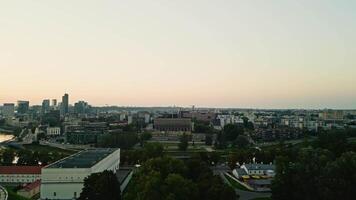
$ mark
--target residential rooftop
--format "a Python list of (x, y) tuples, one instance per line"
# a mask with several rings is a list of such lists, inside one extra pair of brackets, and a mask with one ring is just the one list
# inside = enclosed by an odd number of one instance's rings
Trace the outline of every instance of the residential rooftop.
[(245, 164), (245, 166), (247, 169), (248, 170), (275, 170), (275, 165), (271, 164), (261, 164), (255, 163), (257, 164)]
[(42, 166), (0, 166), (0, 174), (41, 174), (41, 170)]
[(107, 149), (90, 149), (82, 151), (65, 158), (54, 163), (46, 167), (47, 168), (90, 168), (95, 165), (106, 157), (108, 156), (117, 150), (118, 149), (109, 148), (105, 148)]

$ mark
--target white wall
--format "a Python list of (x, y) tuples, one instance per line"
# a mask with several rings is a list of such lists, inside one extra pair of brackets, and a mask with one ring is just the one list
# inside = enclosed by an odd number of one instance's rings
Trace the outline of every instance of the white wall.
[(43, 168), (42, 171), (41, 196), (41, 199), (73, 199), (76, 192), (78, 198), (79, 197), (83, 187), (84, 178), (88, 176), (93, 173), (101, 172), (105, 170), (111, 170), (115, 172), (119, 169), (120, 157), (120, 148), (99, 162), (91, 168)]

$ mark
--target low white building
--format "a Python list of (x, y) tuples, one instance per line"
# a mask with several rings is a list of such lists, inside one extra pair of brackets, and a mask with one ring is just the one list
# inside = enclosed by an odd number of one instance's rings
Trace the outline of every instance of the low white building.
[(91, 149), (82, 151), (66, 158), (56, 162), (42, 169), (41, 192), (40, 199), (57, 199), (55, 200), (62, 199), (77, 199), (82, 191), (84, 180), (87, 177), (91, 174), (101, 172), (106, 170), (110, 170), (115, 173), (119, 168), (120, 158), (120, 149)]
[(47, 127), (46, 132), (47, 135), (50, 136), (57, 136), (61, 134), (61, 130), (60, 127)]
[(254, 175), (263, 176), (267, 176), (274, 177), (275, 175), (275, 165), (271, 164), (262, 164), (255, 163), (251, 164), (245, 164), (240, 167), (241, 169), (245, 170), (245, 172), (249, 175), (253, 176)]
[(0, 183), (11, 184), (18, 184), (31, 183), (37, 180), (41, 180), (41, 166), (0, 166)]

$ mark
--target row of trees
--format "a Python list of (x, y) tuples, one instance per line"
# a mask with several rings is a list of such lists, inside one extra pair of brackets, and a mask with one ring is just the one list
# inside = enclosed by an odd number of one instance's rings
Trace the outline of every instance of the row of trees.
[(276, 176), (272, 186), (272, 198), (275, 199), (331, 199), (355, 199), (355, 193), (354, 186), (356, 183), (356, 144), (347, 141), (347, 133), (338, 131), (331, 131), (319, 135), (317, 140), (313, 142), (305, 142), (301, 145), (287, 148), (277, 154), (276, 160), (277, 166)]
[(185, 162), (169, 157), (155, 157), (157, 158), (150, 159), (146, 161), (135, 175), (123, 199), (132, 200), (137, 199), (154, 200), (167, 199), (171, 200), (175, 199), (179, 200), (192, 199), (197, 199), (212, 200), (219, 199), (223, 200), (236, 199), (236, 195), (233, 189), (228, 186), (226, 186), (218, 176), (213, 176), (212, 172), (206, 163), (198, 159), (193, 159)]
[(65, 154), (59, 153), (55, 151), (51, 152), (45, 151), (40, 151), (20, 150), (16, 151), (12, 149), (8, 148), (0, 152), (0, 165), (2, 165), (7, 166), (12, 165), (15, 160), (16, 157), (18, 161), (14, 164), (21, 165), (25, 165), (30, 166), (42, 164), (40, 165), (46, 165), (50, 163), (60, 159), (66, 156)]
[(217, 136), (217, 140), (215, 144), (216, 147), (222, 149), (220, 148), (225, 148), (228, 146), (234, 146), (240, 148), (245, 148), (249, 146), (250, 144), (249, 139), (246, 135), (245, 130), (247, 130), (247, 128), (242, 125), (234, 124), (227, 124), (223, 129)]

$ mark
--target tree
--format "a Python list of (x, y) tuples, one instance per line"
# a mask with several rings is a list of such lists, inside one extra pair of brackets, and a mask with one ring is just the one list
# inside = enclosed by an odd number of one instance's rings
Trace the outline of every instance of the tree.
[(181, 175), (177, 174), (169, 174), (165, 180), (164, 181), (163, 192), (165, 195), (167, 197), (163, 199), (180, 200), (198, 199), (198, 190), (196, 186), (191, 180), (183, 178)]
[(235, 124), (227, 124), (226, 126), (225, 124), (223, 131), (223, 135), (224, 139), (226, 139), (228, 141), (234, 141), (238, 136), (243, 134), (244, 132), (244, 130), (242, 126)]
[(205, 144), (211, 146), (213, 142), (213, 139), (211, 134), (206, 134), (205, 140)]
[(80, 195), (79, 200), (120, 200), (121, 198), (120, 185), (115, 174), (111, 171), (103, 171), (105, 172), (96, 173), (92, 174), (88, 177), (84, 179), (84, 186)]
[(143, 146), (145, 141), (147, 141), (151, 139), (152, 138), (152, 134), (149, 132), (145, 132), (140, 135), (140, 140), (141, 146)]
[(212, 127), (208, 124), (202, 123), (204, 122), (198, 122), (198, 121), (194, 123), (194, 132), (197, 133), (211, 133), (213, 131)]
[(240, 135), (236, 138), (235, 143), (237, 146), (237, 147), (241, 148), (245, 148), (249, 146), (250, 143), (248, 137), (244, 135)]
[(2, 160), (1, 160), (3, 165), (12, 165), (12, 161), (13, 162), (15, 158), (15, 154), (16, 155), (14, 150), (10, 149), (5, 149), (2, 154)]
[(316, 142), (316, 147), (327, 149), (332, 152), (335, 153), (336, 156), (340, 156), (342, 153), (346, 151), (347, 147), (347, 136), (345, 132), (346, 131), (337, 131), (333, 130), (331, 131), (319, 134), (318, 138)]
[(17, 154), (18, 158), (19, 158), (17, 162), (18, 165), (29, 165), (27, 166), (38, 165), (39, 163), (39, 156), (38, 152), (33, 152), (26, 150), (20, 150)]
[(186, 151), (188, 147), (188, 137), (184, 132), (182, 136), (181, 135), (180, 141), (178, 145), (179, 150), (184, 151)]
[(293, 200), (300, 199), (322, 199), (323, 193), (323, 188), (321, 183), (325, 180), (322, 173), (325, 167), (332, 157), (332, 153), (327, 150), (321, 149), (314, 149), (309, 148), (305, 149), (301, 149), (298, 154), (297, 161), (291, 162), (292, 160), (286, 156), (278, 157), (277, 162), (277, 166), (276, 175), (272, 185), (272, 198), (277, 200), (280, 199), (289, 199)]
[(137, 134), (135, 133), (110, 133), (112, 134), (107, 134), (103, 136), (99, 139), (98, 146), (101, 147), (107, 147), (118, 148), (127, 149), (131, 148), (136, 144), (139, 142), (139, 138)]
[(234, 200), (236, 197), (234, 190), (230, 187), (224, 184), (219, 176), (214, 176), (211, 170), (207, 164), (197, 158), (185, 162), (169, 157), (159, 157), (147, 161), (142, 165), (134, 176), (131, 183), (128, 188), (124, 200), (131, 200), (141, 199), (146, 200), (182, 200), (199, 199), (210, 200)]
[(324, 196), (321, 197), (326, 200), (341, 199), (354, 199), (355, 197), (356, 170), (356, 152), (346, 152), (334, 161), (328, 163), (323, 173), (324, 179), (322, 183), (323, 190), (321, 191)]
[(147, 160), (153, 158), (161, 157), (163, 156), (163, 152), (164, 148), (162, 144), (158, 143), (146, 143), (144, 147), (143, 156), (144, 154), (143, 160)]

